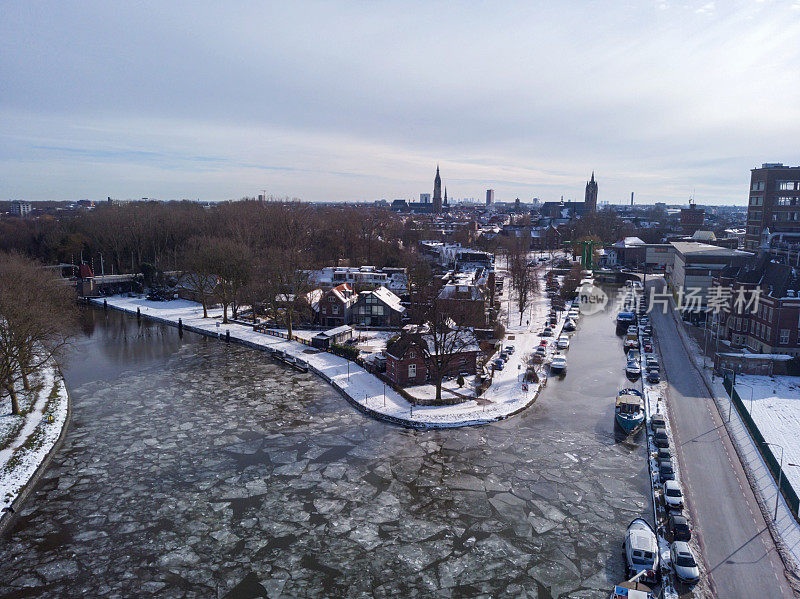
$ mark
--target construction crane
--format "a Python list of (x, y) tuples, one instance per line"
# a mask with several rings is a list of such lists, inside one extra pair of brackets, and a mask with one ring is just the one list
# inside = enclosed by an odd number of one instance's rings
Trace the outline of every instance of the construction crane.
[(584, 241), (570, 241), (564, 242), (564, 245), (573, 251), (573, 255), (576, 255), (580, 246), (581, 254), (581, 263), (585, 270), (595, 270), (594, 257), (594, 252), (596, 247), (601, 247), (603, 242), (592, 240), (586, 240)]

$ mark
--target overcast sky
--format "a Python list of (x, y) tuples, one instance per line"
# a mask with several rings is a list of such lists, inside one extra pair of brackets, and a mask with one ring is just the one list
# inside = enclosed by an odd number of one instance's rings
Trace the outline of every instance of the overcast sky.
[(414, 198), (431, 191), (437, 162), (451, 198), (483, 198), (486, 188), (495, 188), (497, 200), (582, 199), (585, 182), (593, 169), (599, 182), (599, 201), (626, 202), (633, 190), (640, 202), (684, 203), (692, 193), (699, 204), (746, 202), (750, 169), (764, 162), (800, 163), (800, 0), (733, 2), (533, 2), (340, 2), (47, 2), (0, 2), (0, 199), (138, 198), (219, 200), (266, 193), (315, 201)]

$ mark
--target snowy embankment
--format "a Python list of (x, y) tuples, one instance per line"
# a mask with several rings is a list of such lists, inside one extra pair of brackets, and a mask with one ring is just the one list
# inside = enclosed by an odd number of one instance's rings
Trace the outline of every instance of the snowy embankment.
[(772, 447), (774, 455), (780, 460), (781, 451), (777, 446), (783, 447), (784, 473), (796, 492), (800, 493), (800, 468), (787, 464), (800, 464), (800, 402), (800, 378), (788, 376), (740, 375), (736, 375), (736, 391), (758, 427), (766, 442), (776, 444)]
[[(502, 392), (492, 394), (486, 402), (468, 401), (450, 406), (413, 406), (389, 386), (356, 364), (338, 356), (311, 348), (307, 345), (254, 331), (252, 327), (235, 323), (221, 324), (221, 310), (209, 310), (209, 318), (204, 318), (200, 304), (184, 300), (157, 302), (140, 297), (111, 296), (105, 299), (109, 307), (133, 314), (140, 310), (143, 317), (178, 326), (179, 319), (187, 330), (210, 336), (224, 338), (229, 332), (231, 341), (242, 343), (250, 347), (270, 352), (278, 351), (306, 362), (311, 370), (319, 375), (340, 391), (360, 410), (375, 417), (406, 426), (419, 428), (454, 427), (483, 424), (503, 419), (522, 410), (535, 400), (536, 394), (532, 388), (527, 395), (522, 393), (520, 384), (503, 386)], [(92, 301), (97, 305), (104, 305), (101, 299)]]
[(3, 515), (23, 491), (58, 440), (66, 423), (68, 411), (68, 396), (63, 379), (56, 366), (46, 368), (32, 380), (33, 392), (20, 391), (20, 405), (23, 415), (17, 416), (10, 415), (10, 399), (5, 397), (1, 405), (3, 415), (0, 419), (0, 438), (3, 448), (0, 452), (0, 509)]

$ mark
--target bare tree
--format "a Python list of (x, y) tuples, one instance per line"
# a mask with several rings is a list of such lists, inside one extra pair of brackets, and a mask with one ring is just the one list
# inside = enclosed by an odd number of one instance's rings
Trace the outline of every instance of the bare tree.
[(208, 305), (216, 289), (218, 279), (215, 269), (215, 255), (211, 245), (211, 238), (205, 237), (194, 237), (189, 239), (183, 247), (179, 261), (182, 270), (181, 283), (195, 293), (203, 308), (203, 317), (208, 319)]
[(43, 269), (40, 264), (15, 254), (1, 254), (0, 259), (0, 385), (11, 398), (12, 414), (19, 414), (19, 405), (15, 385), (22, 380), (25, 389), (29, 388), (28, 375), (52, 360), (62, 356), (75, 329), (77, 314), (74, 292), (64, 281)]
[(299, 305), (296, 300), (308, 292), (312, 286), (307, 260), (303, 252), (293, 248), (275, 248), (268, 252), (265, 284), (268, 294), (266, 300), (275, 316), (282, 316), (290, 339), (293, 333), (293, 326)]
[(442, 380), (445, 375), (452, 373), (459, 360), (461, 352), (474, 347), (476, 343), (473, 331), (470, 327), (455, 324), (463, 319), (458, 312), (458, 304), (452, 304), (445, 307), (439, 302), (433, 301), (430, 306), (427, 315), (426, 322), (428, 329), (427, 344), (422, 344), (422, 349), (426, 359), (436, 391), (436, 402), (441, 401)]
[(507, 246), (507, 261), (513, 294), (519, 313), (519, 325), (522, 325), (524, 311), (529, 304), (533, 293), (538, 290), (538, 274), (534, 267), (529, 266), (529, 255), (527, 243), (515, 239)]
[(247, 285), (251, 266), (252, 255), (248, 247), (231, 239), (221, 238), (210, 238), (208, 242), (208, 250), (211, 255), (212, 270), (217, 278), (217, 284), (214, 293), (219, 300), (223, 307), (223, 323), (228, 323), (228, 308), (233, 305), (234, 317), (237, 309), (237, 301), (243, 288)]

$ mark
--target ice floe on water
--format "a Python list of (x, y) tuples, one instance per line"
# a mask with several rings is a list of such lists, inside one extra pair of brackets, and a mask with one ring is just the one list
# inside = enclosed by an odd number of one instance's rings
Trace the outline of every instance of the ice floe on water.
[(601, 597), (623, 574), (619, 551), (621, 530), (647, 507), (637, 478), (642, 456), (588, 432), (542, 423), (534, 414), (478, 429), (413, 431), (370, 420), (347, 405), (326, 384), (308, 375), (283, 370), (252, 349), (192, 340), (188, 338), (164, 363), (128, 369), (114, 379), (87, 382), (72, 390), (75, 420), (64, 445), (0, 549), (0, 586), (11, 593), (58, 597), (79, 595), (267, 597), (424, 595), (459, 596)]

